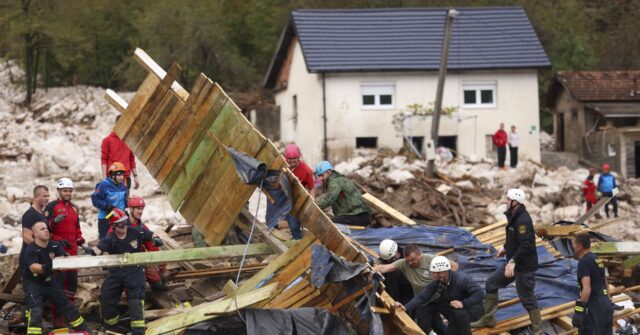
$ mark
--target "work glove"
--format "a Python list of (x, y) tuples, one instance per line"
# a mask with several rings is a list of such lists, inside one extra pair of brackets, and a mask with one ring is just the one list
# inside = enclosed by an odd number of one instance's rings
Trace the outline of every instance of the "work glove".
[(92, 254), (93, 249), (92, 248), (88, 246), (83, 244), (84, 245), (80, 245), (83, 250), (85, 254), (85, 255), (89, 255)]
[(580, 300), (577, 300), (575, 304), (574, 313), (572, 320), (572, 325), (578, 329), (582, 328), (583, 325), (584, 313), (586, 309), (586, 304)]
[(88, 255), (89, 254), (92, 256), (97, 256), (97, 254), (93, 248), (87, 247), (89, 249), (87, 250), (88, 249), (84, 249), (88, 251)]
[(596, 193), (597, 197), (598, 198), (602, 198), (603, 195), (602, 192), (598, 192)]
[(49, 264), (44, 264), (43, 263), (42, 268), (44, 272), (44, 274), (47, 274), (51, 272), (51, 265)]
[(53, 220), (55, 224), (59, 224), (65, 219), (67, 215), (65, 214), (62, 214), (58, 215), (58, 216), (53, 219), (55, 220)]
[(159, 237), (154, 237), (152, 241), (152, 245), (158, 247), (162, 246), (164, 245), (164, 241)]
[(80, 246), (84, 245), (86, 241), (85, 240), (85, 239), (81, 237), (76, 239), (76, 244)]
[(67, 249), (71, 247), (71, 243), (67, 240), (63, 240), (65, 239), (61, 240), (58, 240), (58, 243), (65, 249)]

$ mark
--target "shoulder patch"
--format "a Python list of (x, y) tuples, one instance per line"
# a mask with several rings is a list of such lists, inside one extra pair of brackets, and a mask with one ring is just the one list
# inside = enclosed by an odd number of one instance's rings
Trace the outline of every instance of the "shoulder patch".
[(526, 226), (523, 224), (518, 227), (518, 230), (519, 234), (524, 235), (526, 232)]

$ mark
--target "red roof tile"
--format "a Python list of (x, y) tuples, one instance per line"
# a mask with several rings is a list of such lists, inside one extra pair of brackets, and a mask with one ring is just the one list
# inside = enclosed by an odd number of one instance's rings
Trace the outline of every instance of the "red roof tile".
[(561, 71), (557, 73), (556, 78), (564, 87), (568, 89), (575, 99), (579, 101), (640, 101), (640, 70), (633, 70), (629, 71), (581, 71), (575, 72)]

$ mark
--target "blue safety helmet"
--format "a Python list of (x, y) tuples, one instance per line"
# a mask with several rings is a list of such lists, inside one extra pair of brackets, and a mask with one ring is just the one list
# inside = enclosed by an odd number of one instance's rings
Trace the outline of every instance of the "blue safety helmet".
[(333, 170), (333, 167), (331, 163), (327, 161), (322, 161), (317, 165), (315, 173), (317, 176), (321, 175), (326, 172), (330, 170)]

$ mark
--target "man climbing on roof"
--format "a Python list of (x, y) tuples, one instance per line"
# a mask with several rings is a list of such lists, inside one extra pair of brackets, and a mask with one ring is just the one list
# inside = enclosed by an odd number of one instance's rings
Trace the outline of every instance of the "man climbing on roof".
[(507, 263), (499, 267), (496, 271), (487, 278), (485, 285), (486, 297), (484, 301), (484, 316), (471, 326), (476, 327), (493, 327), (496, 323), (495, 315), (497, 310), (499, 301), (498, 290), (507, 286), (515, 280), (517, 293), (523, 306), (528, 311), (533, 335), (541, 335), (541, 316), (534, 290), (535, 286), (535, 272), (538, 267), (538, 259), (535, 241), (535, 235), (532, 220), (524, 205), (526, 195), (521, 189), (509, 189), (506, 198), (507, 211), (505, 213), (507, 220), (505, 245), (498, 252), (496, 257), (506, 256)]
[[(118, 306), (123, 290), (126, 289), (129, 309), (130, 327), (133, 335), (142, 335), (145, 331), (145, 322), (143, 313), (145, 292), (145, 277), (143, 267), (135, 264), (135, 266), (110, 267), (107, 277), (104, 281), (101, 290), (100, 304), (102, 318), (108, 329), (118, 331), (117, 325), (119, 321), (119, 310)], [(106, 217), (114, 227), (113, 231), (100, 240), (97, 246), (92, 249), (94, 255), (99, 255), (103, 253), (107, 253), (112, 255), (119, 254), (143, 252), (143, 246), (145, 242), (152, 242), (155, 247), (162, 246), (165, 242), (152, 232), (141, 227), (132, 227), (129, 223), (128, 217), (122, 209), (114, 208)]]
[(593, 180), (596, 172), (596, 168), (589, 168), (589, 174), (583, 183), (581, 189), (585, 199), (587, 210), (588, 212), (597, 201), (596, 192), (596, 186)]
[(98, 210), (98, 222), (99, 238), (102, 239), (107, 233), (109, 229), (109, 221), (106, 217), (113, 209), (117, 208), (122, 210), (126, 209), (128, 194), (126, 187), (124, 183), (126, 168), (121, 162), (115, 162), (110, 165), (108, 170), (109, 175), (96, 185), (96, 189), (91, 198), (93, 204)]
[[(102, 177), (105, 178), (109, 175), (108, 167), (112, 165), (115, 162), (121, 162), (125, 167), (125, 184), (129, 190), (131, 186), (131, 175), (133, 175), (134, 189), (139, 189), (139, 183), (136, 165), (135, 156), (127, 145), (112, 131), (109, 135), (102, 140), (101, 147), (101, 167)], [(116, 116), (116, 124), (121, 116), (121, 115)]]
[(610, 172), (610, 165), (606, 163), (602, 165), (602, 172), (598, 180), (597, 189), (599, 196), (611, 197), (611, 200), (604, 206), (606, 217), (609, 218), (609, 202), (612, 204), (614, 217), (618, 218), (618, 208), (617, 197), (612, 193), (617, 186), (615, 177)]
[[(402, 273), (412, 287), (414, 298), (434, 280), (430, 273), (430, 265), (435, 256), (434, 254), (422, 253), (421, 249), (415, 244), (407, 244), (404, 249), (404, 258), (396, 261), (390, 264), (378, 264), (374, 266), (374, 270), (384, 275), (396, 271)], [(432, 329), (439, 334), (443, 334), (445, 327), (440, 318), (433, 315), (426, 307), (426, 305), (421, 305), (414, 309), (412, 313), (417, 323), (427, 335)], [(457, 271), (459, 265), (451, 260), (450, 264), (453, 271)]]
[(325, 193), (316, 199), (316, 204), (322, 209), (331, 206), (334, 216), (331, 220), (335, 223), (339, 223), (347, 225), (368, 226), (370, 222), (370, 208), (365, 204), (361, 194), (355, 184), (346, 177), (334, 170), (330, 162), (322, 161), (316, 168), (315, 173), (322, 182)]
[[(84, 245), (85, 243), (80, 226), (78, 208), (71, 202), (73, 195), (74, 186), (72, 180), (68, 178), (60, 178), (57, 183), (57, 188), (58, 198), (48, 204), (45, 210), (45, 214), (48, 220), (51, 233), (51, 239), (58, 242), (63, 248), (66, 253), (72, 256), (78, 255), (78, 247)], [(70, 302), (74, 302), (78, 281), (78, 273), (76, 269), (58, 271), (53, 275), (59, 283)], [(60, 328), (65, 327), (64, 315), (60, 314), (56, 308), (52, 305), (53, 324), (55, 328)]]
[(405, 306), (398, 302), (394, 302), (394, 307), (411, 312), (419, 308), (424, 308), (426, 314), (434, 318), (440, 318), (440, 313), (449, 321), (444, 333), (438, 332), (438, 334), (451, 335), (471, 335), (471, 322), (476, 320), (482, 316), (483, 310), (481, 304), (484, 297), (484, 291), (472, 278), (465, 274), (458, 272), (452, 272), (450, 261), (445, 256), (437, 256), (431, 261), (429, 270), (434, 280)]
[[(304, 188), (308, 191), (312, 198), (315, 198), (315, 183), (312, 170), (306, 163), (301, 160), (301, 152), (299, 148), (296, 144), (290, 144), (285, 147), (284, 155), (290, 170), (300, 182)], [(293, 215), (288, 214), (286, 217), (290, 230), (294, 240), (298, 240), (302, 238), (302, 230), (299, 221)]]
[[(404, 274), (399, 271), (391, 271), (384, 274), (385, 291), (396, 301), (406, 304), (414, 296), (411, 285), (404, 275)], [(379, 258), (376, 264), (381, 264), (385, 265), (394, 263), (396, 261), (404, 258), (404, 250), (394, 241), (390, 239), (384, 239), (379, 246)]]
[(580, 335), (612, 335), (613, 310), (607, 287), (608, 285), (604, 263), (594, 254), (590, 252), (590, 248), (591, 244), (589, 235), (585, 233), (577, 233), (572, 240), (572, 244), (575, 254), (578, 259), (577, 279), (580, 290), (580, 297), (576, 302), (574, 315), (572, 319), (572, 325), (578, 329)]

